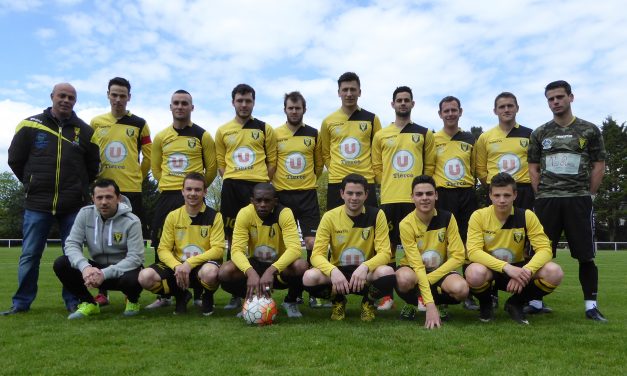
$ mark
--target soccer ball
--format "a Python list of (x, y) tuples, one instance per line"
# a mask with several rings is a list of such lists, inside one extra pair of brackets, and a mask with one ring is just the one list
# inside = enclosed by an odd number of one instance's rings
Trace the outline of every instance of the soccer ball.
[(246, 300), (243, 305), (242, 314), (243, 319), (250, 325), (256, 324), (260, 326), (272, 324), (278, 312), (275, 301), (271, 298), (253, 296), (252, 300)]

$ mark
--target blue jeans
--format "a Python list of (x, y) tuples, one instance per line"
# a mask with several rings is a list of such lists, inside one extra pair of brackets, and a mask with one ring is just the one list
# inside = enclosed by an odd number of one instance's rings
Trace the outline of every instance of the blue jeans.
[[(77, 212), (66, 214), (54, 214), (47, 212), (34, 211), (26, 209), (24, 212), (22, 253), (19, 260), (18, 273), (18, 288), (13, 297), (13, 306), (19, 310), (28, 310), (35, 298), (37, 293), (40, 261), (45, 247), (46, 241), (55, 218), (58, 222), (63, 249), (64, 249), (65, 241), (70, 232), (76, 216)], [(77, 298), (63, 288), (62, 295), (67, 309), (79, 303)]]

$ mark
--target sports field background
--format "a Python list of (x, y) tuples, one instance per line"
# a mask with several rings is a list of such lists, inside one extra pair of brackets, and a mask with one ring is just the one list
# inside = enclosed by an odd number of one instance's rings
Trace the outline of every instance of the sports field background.
[[(485, 324), (478, 321), (477, 312), (466, 311), (459, 306), (451, 307), (452, 320), (438, 330), (428, 331), (422, 328), (424, 316), (419, 317), (420, 322), (404, 322), (397, 319), (401, 301), (393, 311), (379, 313), (373, 324), (359, 321), (359, 297), (350, 297), (346, 321), (330, 322), (328, 310), (302, 307), (303, 319), (288, 319), (282, 310), (275, 325), (268, 327), (249, 327), (234, 317), (235, 312), (221, 309), (229, 297), (221, 290), (217, 293), (215, 314), (210, 317), (202, 317), (193, 306), (186, 316), (173, 316), (171, 307), (153, 311), (142, 310), (139, 316), (126, 318), (121, 315), (124, 308), (123, 295), (118, 292), (111, 292), (112, 305), (103, 308), (100, 316), (69, 322), (60, 295), (60, 285), (52, 270), (52, 262), (61, 252), (57, 246), (46, 249), (42, 262), (38, 296), (29, 313), (0, 318), (0, 375), (307, 375), (382, 375), (387, 374), (482, 375), (624, 375), (627, 371), (627, 252), (599, 251), (597, 262), (600, 272), (600, 308), (610, 323), (600, 324), (585, 319), (576, 263), (568, 255), (568, 251), (559, 251), (557, 261), (565, 270), (565, 281), (546, 301), (555, 311), (551, 314), (530, 317), (531, 326), (521, 326), (513, 322), (501, 308), (507, 294), (501, 292), (501, 303), (494, 322)], [(0, 309), (9, 309), (17, 281), (17, 262), (21, 248), (0, 248)], [(141, 305), (150, 304), (155, 296), (144, 291), (140, 300)], [(285, 293), (277, 291), (275, 298), (279, 304)], [(152, 252), (147, 251), (147, 264), (154, 259)]]

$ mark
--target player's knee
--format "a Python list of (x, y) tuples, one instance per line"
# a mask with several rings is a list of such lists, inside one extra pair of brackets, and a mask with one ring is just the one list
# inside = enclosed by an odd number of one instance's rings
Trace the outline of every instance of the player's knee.
[(407, 292), (411, 290), (415, 286), (417, 281), (415, 274), (412, 269), (406, 268), (401, 268), (396, 271), (396, 277), (397, 287), (400, 292)]
[(222, 265), (219, 269), (218, 274), (218, 279), (223, 282), (230, 282), (230, 281), (234, 280), (234, 273), (235, 275), (236, 268), (235, 264), (231, 261), (228, 261)]
[(148, 268), (141, 270), (138, 276), (138, 281), (141, 286), (145, 289), (149, 289), (153, 287), (155, 283), (159, 282), (159, 277), (157, 273), (152, 269), (151, 268)]
[(303, 259), (297, 259), (289, 266), (288, 271), (289, 271), (289, 275), (294, 276), (302, 276), (309, 268), (309, 264)]
[(218, 281), (219, 269), (216, 265), (207, 263), (198, 271), (198, 276), (201, 281), (206, 284), (212, 284)]
[(322, 273), (317, 269), (313, 268), (308, 270), (303, 274), (303, 285), (306, 286), (313, 286), (321, 284), (321, 279)]
[(553, 262), (549, 262), (542, 267), (542, 273), (539, 273), (543, 279), (555, 286), (559, 285), (563, 278), (564, 274), (562, 268), (557, 264)]
[(465, 277), (467, 284), (471, 287), (477, 287), (483, 285), (489, 278), (489, 270), (484, 266), (477, 263), (473, 263), (468, 266), (465, 273)]
[(449, 290), (447, 292), (450, 296), (459, 301), (463, 301), (468, 297), (469, 293), (469, 287), (465, 280), (461, 277), (454, 280), (450, 285)]
[(373, 278), (376, 279), (380, 278), (384, 276), (392, 275), (395, 273), (393, 268), (388, 265), (383, 265), (376, 268), (373, 273)]

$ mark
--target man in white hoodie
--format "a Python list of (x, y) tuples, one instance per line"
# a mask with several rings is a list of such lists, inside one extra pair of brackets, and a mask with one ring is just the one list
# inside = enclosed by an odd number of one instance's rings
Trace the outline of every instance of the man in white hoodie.
[[(123, 202), (119, 187), (112, 179), (99, 179), (92, 186), (91, 192), (94, 205), (85, 206), (79, 212), (65, 244), (65, 254), (56, 259), (53, 266), (54, 271), (65, 288), (76, 296), (80, 301), (77, 311), (69, 315), (67, 319), (76, 319), (98, 314), (101, 310), (87, 288), (101, 288), (121, 291), (128, 297), (124, 316), (137, 315), (140, 307), (138, 301), (142, 288), (138, 281), (138, 276), (144, 260), (144, 247), (140, 219), (131, 212), (131, 207)], [(84, 242), (88, 245), (89, 259), (83, 255), (83, 246)]]

